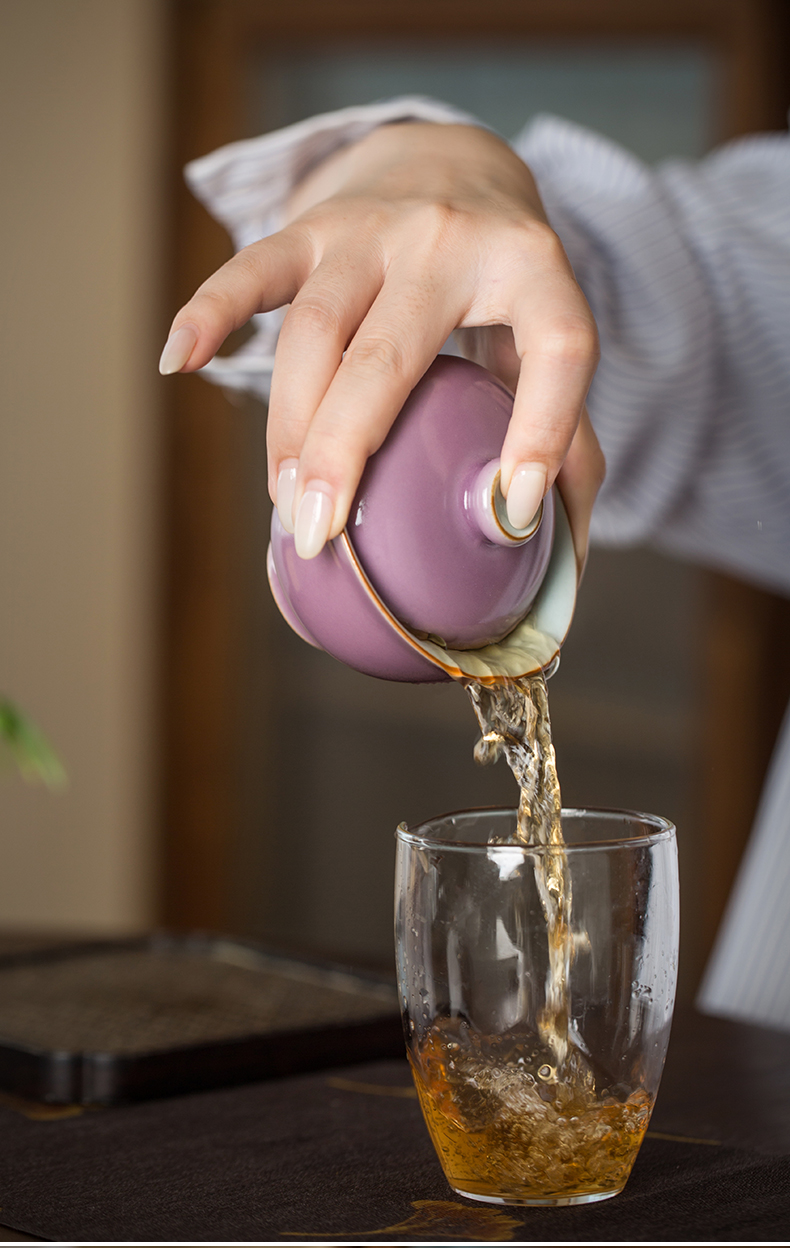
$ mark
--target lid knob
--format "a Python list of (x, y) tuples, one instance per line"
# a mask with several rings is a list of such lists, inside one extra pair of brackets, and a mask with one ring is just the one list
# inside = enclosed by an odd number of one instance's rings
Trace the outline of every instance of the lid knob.
[(501, 477), (500, 458), (495, 458), (486, 463), (478, 473), (471, 489), (466, 493), (465, 504), (468, 512), (488, 540), (500, 546), (513, 547), (522, 545), (535, 535), (541, 524), (544, 508), (542, 502), (528, 526), (522, 529), (515, 528), (508, 518), (506, 501), (501, 489)]

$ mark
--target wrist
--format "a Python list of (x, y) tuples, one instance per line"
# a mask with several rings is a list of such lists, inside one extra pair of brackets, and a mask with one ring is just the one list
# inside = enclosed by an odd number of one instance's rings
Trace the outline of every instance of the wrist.
[(390, 200), (405, 198), (442, 200), (477, 199), (482, 195), (523, 205), (531, 214), (546, 220), (535, 183), (529, 168), (505, 142), (485, 128), (473, 125), (409, 120), (383, 124), (359, 140), (335, 152), (314, 169), (294, 188), (286, 208), (287, 223), (332, 197), (345, 194), (376, 196)]
[(448, 129), (447, 124), (395, 119), (383, 123), (362, 138), (351, 142), (334, 151), (311, 170), (293, 189), (286, 204), (284, 220), (288, 223), (317, 205), (354, 187), (363, 188), (377, 175), (396, 165), (407, 166), (415, 156), (415, 132), (428, 131), (438, 139), (440, 134)]

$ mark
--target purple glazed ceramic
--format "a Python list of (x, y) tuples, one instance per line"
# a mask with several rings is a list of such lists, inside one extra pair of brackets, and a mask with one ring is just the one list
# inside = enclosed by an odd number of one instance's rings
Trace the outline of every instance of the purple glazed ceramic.
[(309, 561), (301, 560), (296, 553), (293, 539), (282, 526), (274, 510), (267, 571), (274, 598), (286, 621), (305, 640), (364, 673), (385, 679), (417, 683), (448, 680), (452, 678), (413, 647), (382, 608), (360, 570), (345, 534), (326, 545), (319, 555)]
[[(499, 656), (536, 601), (545, 578), (552, 587), (547, 618), (552, 636), (524, 670), (536, 670), (549, 653), (554, 657), (570, 621), (575, 595), (575, 565), (564, 512), (550, 491), (530, 528), (518, 532), (510, 526), (499, 486), (499, 456), (512, 410), (513, 397), (497, 379), (475, 364), (452, 357), (438, 357), (414, 389), (381, 448), (369, 459), (350, 513), (347, 529), (314, 559), (301, 560), (274, 510), (268, 568), (273, 595), (287, 622), (303, 637), (356, 669), (386, 679), (417, 682), (442, 680), (477, 672), (475, 656), (485, 656), (483, 671), (498, 674)], [(546, 577), (551, 563), (557, 563), (560, 549), (562, 568)]]
[(546, 571), (553, 539), (553, 497), (548, 496), (537, 528), (519, 536), (507, 525), (504, 508), (495, 505), (499, 456), (512, 411), (513, 395), (496, 379), (476, 364), (451, 357), (438, 357), (411, 394), (380, 451), (369, 459), (349, 516), (348, 537), (369, 580), (395, 617), (415, 633), (435, 637), (448, 646), (468, 650), (504, 638), (527, 613)]

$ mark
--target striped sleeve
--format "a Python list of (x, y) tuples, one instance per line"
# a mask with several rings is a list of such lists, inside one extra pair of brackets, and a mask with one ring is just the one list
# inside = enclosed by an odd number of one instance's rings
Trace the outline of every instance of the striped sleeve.
[(539, 117), (514, 144), (536, 176), (550, 219), (560, 235), (600, 328), (602, 358), (589, 398), (590, 413), (607, 458), (607, 477), (593, 518), (593, 540), (610, 544), (646, 542), (672, 553), (723, 569), (779, 592), (790, 593), (790, 139), (783, 133), (734, 142), (698, 164), (671, 163), (652, 170), (610, 142), (564, 121)]

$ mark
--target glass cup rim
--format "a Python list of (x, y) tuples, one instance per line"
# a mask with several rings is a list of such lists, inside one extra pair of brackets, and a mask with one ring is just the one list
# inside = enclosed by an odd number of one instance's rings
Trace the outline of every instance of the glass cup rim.
[(580, 816), (595, 819), (635, 820), (653, 827), (654, 831), (637, 836), (603, 837), (599, 840), (589, 840), (582, 843), (566, 842), (561, 845), (536, 844), (523, 846), (516, 842), (497, 844), (486, 841), (460, 841), (432, 836), (421, 831), (429, 826), (458, 817), (508, 814), (516, 818), (517, 807), (499, 806), (487, 806), (449, 812), (435, 816), (411, 828), (402, 822), (395, 831), (396, 841), (410, 846), (446, 852), (494, 853), (498, 851), (511, 855), (515, 849), (522, 849), (525, 854), (565, 852), (574, 853), (620, 848), (641, 847), (675, 839), (676, 826), (665, 817), (628, 809), (583, 807), (562, 807), (561, 816)]

